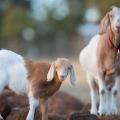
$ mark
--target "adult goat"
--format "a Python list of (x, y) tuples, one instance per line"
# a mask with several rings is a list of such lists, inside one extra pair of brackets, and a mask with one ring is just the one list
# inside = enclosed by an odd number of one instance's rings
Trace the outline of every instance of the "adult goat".
[(100, 100), (99, 109), (98, 111), (99, 115), (103, 115), (116, 114), (118, 113), (116, 97), (120, 84), (120, 60), (119, 62), (120, 56), (120, 52), (119, 54), (120, 46), (120, 8), (113, 6), (107, 13), (100, 23), (100, 33), (94, 36), (91, 40), (89, 44), (81, 51), (79, 59), (80, 59), (80, 63), (84, 70), (86, 71), (87, 75), (87, 79), (90, 87), (91, 95), (91, 113), (96, 114), (97, 114), (96, 95), (96, 90), (100, 91), (99, 92)]

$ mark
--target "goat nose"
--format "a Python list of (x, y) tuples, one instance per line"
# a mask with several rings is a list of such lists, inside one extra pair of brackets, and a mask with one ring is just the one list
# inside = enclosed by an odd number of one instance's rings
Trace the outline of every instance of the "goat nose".
[(60, 76), (62, 80), (64, 79), (64, 75), (62, 75)]

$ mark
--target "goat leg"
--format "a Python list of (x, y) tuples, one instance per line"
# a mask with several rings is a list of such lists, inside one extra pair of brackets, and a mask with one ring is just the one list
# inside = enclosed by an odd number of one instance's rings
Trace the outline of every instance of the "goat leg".
[(42, 115), (42, 120), (48, 120), (48, 100), (44, 98), (41, 98), (40, 101), (41, 105), (40, 103), (41, 107)]

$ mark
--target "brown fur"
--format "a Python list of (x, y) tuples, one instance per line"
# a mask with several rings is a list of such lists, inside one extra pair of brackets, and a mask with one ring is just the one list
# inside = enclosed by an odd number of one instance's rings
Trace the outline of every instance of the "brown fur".
[(36, 62), (36, 63), (32, 61), (28, 60), (26, 62), (26, 66), (28, 70), (28, 80), (30, 80), (30, 86), (33, 92), (35, 97), (37, 98), (41, 97), (39, 98), (47, 98), (52, 95), (53, 95), (55, 91), (56, 91), (60, 88), (61, 82), (58, 78), (57, 73), (56, 74), (53, 80), (49, 82), (47, 82), (47, 74), (50, 68), (50, 65), (52, 65), (48, 63), (44, 63)]
[(96, 115), (95, 115), (88, 113), (82, 113), (78, 111), (75, 111), (73, 112), (69, 115), (67, 120), (99, 120)]
[[(17, 95), (12, 92), (13, 91), (8, 90), (4, 90), (1, 97), (0, 98), (0, 113), (2, 114), (3, 118), (6, 118), (7, 116), (7, 120), (25, 120), (26, 117), (28, 113), (29, 109), (28, 101), (27, 96)], [(54, 115), (65, 116), (71, 112), (73, 111), (80, 110), (83, 108), (84, 104), (80, 101), (72, 96), (69, 95), (69, 94), (62, 92), (57, 92), (56, 94), (52, 96), (49, 100), (48, 110), (49, 116), (49, 120), (50, 118), (50, 114)], [(39, 110), (37, 109), (35, 114), (35, 118), (33, 119), (38, 120), (41, 118), (41, 114)], [(10, 112), (10, 114), (7, 113)], [(58, 120), (57, 117), (56, 120)]]
[[(120, 69), (119, 59), (120, 59), (119, 55), (117, 51), (113, 50), (113, 47), (118, 47), (120, 43), (120, 35), (118, 35), (118, 33), (113, 32), (111, 28), (111, 24), (112, 20), (111, 22), (110, 20), (108, 12), (107, 14), (103, 19), (101, 22), (100, 29), (100, 36), (101, 34), (100, 38), (97, 48), (97, 65), (99, 70), (99, 74), (101, 74), (102, 78), (105, 80), (107, 85), (112, 84), (111, 86), (113, 86), (114, 82), (114, 77), (119, 74), (120, 74), (120, 70), (119, 67)], [(109, 40), (110, 38), (113, 44), (113, 46), (110, 46), (109, 44)], [(113, 78), (111, 81), (110, 78)]]
[(48, 120), (48, 98), (51, 96), (60, 88), (61, 82), (58, 78), (58, 76), (56, 72), (55, 75), (53, 79), (53, 80), (48, 82), (47, 79), (47, 75), (50, 68), (51, 64), (47, 63), (34, 62), (29, 60), (26, 61), (26, 65), (28, 72), (28, 79), (30, 82), (29, 87), (29, 91), (33, 91), (32, 92), (35, 98), (39, 99), (40, 97), (41, 106), (42, 116), (42, 120)]

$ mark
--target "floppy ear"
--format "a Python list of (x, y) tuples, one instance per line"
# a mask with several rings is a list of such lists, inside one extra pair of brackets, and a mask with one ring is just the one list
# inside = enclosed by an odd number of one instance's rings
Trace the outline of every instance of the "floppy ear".
[(102, 34), (106, 32), (108, 27), (109, 27), (110, 23), (109, 14), (107, 13), (105, 17), (101, 20), (100, 25), (100, 30), (99, 34)]
[(52, 63), (47, 75), (47, 80), (48, 82), (53, 80), (53, 79), (55, 75), (55, 67), (54, 63)]
[(70, 83), (73, 87), (75, 84), (76, 79), (74, 69), (72, 65), (70, 67)]

